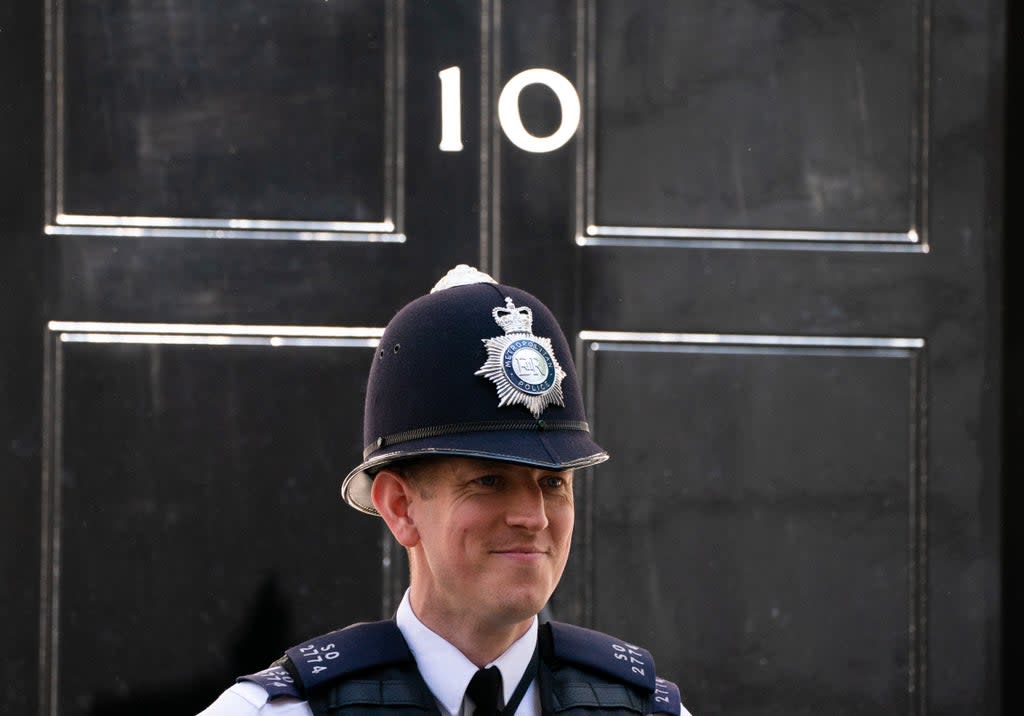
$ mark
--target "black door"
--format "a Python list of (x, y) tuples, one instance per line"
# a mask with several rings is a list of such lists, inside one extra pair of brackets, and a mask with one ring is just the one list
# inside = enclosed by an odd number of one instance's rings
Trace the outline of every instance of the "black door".
[(348, 510), (336, 496), (340, 477), (359, 459), (361, 404), (368, 358), (388, 316), (458, 262), (472, 263), (545, 299), (573, 336), (598, 439), (614, 457), (581, 481), (574, 560), (550, 608), (555, 616), (603, 629), (650, 647), (694, 714), (998, 713), (999, 707), (999, 281), (1001, 4), (753, 2), (366, 0), (203, 4), (49, 1), (43, 13), (26, 1), (0, 11), (4, 78), (15, 100), (2, 120), (8, 183), (0, 226), (6, 254), (5, 429), (2, 571), (12, 588), (0, 591), (10, 655), (3, 663), (5, 714), (187, 713), (202, 708), (239, 673), (260, 668), (304, 635), (390, 614), (404, 586), (404, 564), (378, 522)]

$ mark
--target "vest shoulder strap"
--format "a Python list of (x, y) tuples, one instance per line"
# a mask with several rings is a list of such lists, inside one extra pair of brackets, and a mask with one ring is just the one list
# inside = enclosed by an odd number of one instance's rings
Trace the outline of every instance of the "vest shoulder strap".
[(288, 649), (283, 657), (265, 670), (237, 679), (260, 685), (268, 692), (270, 699), (286, 696), (305, 698), (310, 691), (326, 683), (367, 669), (413, 661), (412, 654), (393, 619), (377, 622), (356, 624), (318, 637)]
[[(674, 683), (657, 676), (653, 657), (648, 650), (604, 633), (573, 625), (553, 621), (547, 623), (548, 634), (544, 637), (556, 665), (563, 664), (584, 668), (584, 672), (574, 669), (554, 677), (553, 687), (558, 693), (554, 700), (562, 702), (557, 710), (567, 710), (571, 708), (616, 708), (646, 714), (664, 713), (673, 716), (681, 716), (682, 708), (679, 689)], [(598, 683), (591, 677), (581, 679), (580, 675), (595, 672), (604, 677), (611, 683)], [(623, 690), (622, 684), (631, 688)]]

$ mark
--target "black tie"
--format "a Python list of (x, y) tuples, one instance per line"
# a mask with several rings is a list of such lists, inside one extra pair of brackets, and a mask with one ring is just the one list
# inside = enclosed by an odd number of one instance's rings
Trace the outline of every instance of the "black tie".
[(497, 667), (493, 666), (485, 669), (479, 669), (472, 678), (465, 693), (473, 702), (475, 706), (472, 716), (496, 716), (500, 713), (498, 706), (501, 689), (501, 674)]

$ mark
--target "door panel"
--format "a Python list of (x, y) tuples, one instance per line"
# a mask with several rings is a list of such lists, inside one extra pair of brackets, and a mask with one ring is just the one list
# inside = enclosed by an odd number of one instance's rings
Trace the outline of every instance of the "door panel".
[(377, 340), (354, 331), (277, 330), (231, 327), (60, 323), (49, 326), (49, 354), (44, 516), (43, 713), (115, 713), (140, 706), (139, 697), (152, 693), (157, 713), (199, 708), (237, 675), (264, 668), (296, 634), (316, 634), (390, 612), (393, 596), (382, 593), (391, 576), (392, 550), (379, 522), (362, 518), (336, 499), (346, 455), (360, 451), (361, 415), (357, 402), (344, 398), (362, 394), (365, 370)]
[(685, 675), (686, 690), (708, 710), (750, 713), (914, 713), (920, 711), (919, 655), (923, 652), (923, 527), (919, 505), (925, 486), (919, 455), (924, 423), (920, 340), (684, 335), (587, 332), (582, 343), (597, 435), (613, 456), (615, 469), (592, 480), (588, 503), (595, 526), (587, 544), (593, 569), (584, 601), (595, 623), (613, 623), (642, 642), (658, 644), (658, 668)]
[[(270, 222), (266, 228), (287, 228), (274, 221), (301, 222), (309, 230), (333, 231), (360, 228), (385, 233), (395, 221), (398, 158), (394, 123), (399, 112), (395, 71), (403, 50), (396, 38), (396, 2), (345, 2), (324, 3), (264, 3), (256, 10), (246, 3), (226, 2), (204, 9), (177, 4), (136, 5), (113, 2), (70, 3), (56, 11), (55, 61), (62, 78), (58, 101), (66, 111), (57, 117), (58, 224), (86, 223), (89, 216), (127, 217), (115, 223), (147, 223), (143, 217), (175, 217), (188, 227), (242, 228), (231, 219)], [(325, 226), (306, 226), (304, 222), (326, 222)]]
[(840, 8), (822, 3), (670, 2), (587, 2), (590, 108), (588, 207), (585, 223), (587, 235), (643, 233), (641, 227), (652, 227), (656, 236), (692, 229), (707, 237), (707, 229), (772, 230), (903, 234), (917, 227), (918, 143), (921, 136), (921, 41), (928, 41), (918, 2), (854, 2)]
[[(16, 110), (0, 112), (9, 189), (0, 196), (0, 237), (7, 252), (3, 397), (13, 406), (0, 463), (8, 480), (0, 563), (13, 588), (0, 591), (11, 658), (1, 664), (0, 712), (54, 715), (196, 712), (232, 680), (310, 633), (390, 613), (405, 584), (403, 557), (376, 522), (353, 513), (338, 501), (338, 479), (359, 460), (363, 386), (373, 344), (390, 315), (458, 262), (474, 263), (551, 305), (574, 341), (596, 434), (614, 460), (580, 475), (574, 555), (549, 611), (650, 647), (694, 714), (1000, 713), (1000, 391), (1003, 3), (951, 2), (668, 2), (664, 0), (414, 0), (133, 5), (18, 1), (0, 10), (0, 78), (10, 78)], [(554, 152), (529, 153), (510, 142), (496, 108), (502, 88), (522, 69), (554, 69), (578, 89), (583, 121), (574, 139)], [(517, 104), (526, 131), (545, 137), (561, 124), (562, 108), (548, 87), (528, 85)], [(459, 66), (461, 151), (441, 151), (440, 69)]]

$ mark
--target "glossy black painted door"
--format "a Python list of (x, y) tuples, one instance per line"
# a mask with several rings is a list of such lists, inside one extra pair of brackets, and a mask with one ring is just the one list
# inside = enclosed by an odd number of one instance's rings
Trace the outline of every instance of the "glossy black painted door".
[[(613, 455), (585, 485), (574, 567), (556, 605), (567, 615), (651, 647), (662, 671), (677, 679), (693, 713), (792, 714), (999, 713), (1000, 256), (1001, 126), (1001, 4), (967, 3), (668, 2), (661, 0), (596, 0), (535, 4), (524, 18), (514, 3), (500, 3), (498, 83), (529, 65), (555, 66), (580, 88), (584, 120), (573, 152), (536, 159), (516, 151), (495, 131), (494, 179), (501, 213), (494, 236), (503, 276), (540, 292), (563, 285), (561, 311), (572, 318), (597, 436)], [(538, 128), (556, 112), (549, 99), (534, 106)], [(527, 237), (546, 240), (541, 251)]]
[[(4, 80), (16, 102), (2, 120), (7, 181), (0, 226), (6, 256), (5, 428), (2, 572), (11, 587), (0, 591), (10, 657), (1, 663), (0, 711), (31, 714), (188, 713), (202, 708), (238, 673), (260, 667), (303, 636), (390, 613), (405, 581), (401, 559), (378, 524), (343, 507), (337, 482), (358, 458), (363, 380), (375, 339), (392, 312), (458, 262), (474, 263), (548, 301), (574, 338), (596, 432), (614, 459), (581, 479), (575, 553), (551, 612), (649, 646), (694, 714), (998, 713), (999, 709), (999, 296), (1000, 49), (1001, 3), (666, 2), (629, 0), (232, 2), (139, 4), (50, 1), (43, 10), (25, 1), (0, 10)], [(557, 148), (531, 152), (510, 140), (510, 117), (499, 120), (499, 96), (512, 78), (527, 68), (554, 70), (571, 83), (583, 117), (576, 136)], [(555, 134), (572, 108), (549, 85), (531, 83), (520, 92), (517, 116), (536, 139)], [(460, 68), (458, 113), (442, 123), (440, 70)], [(462, 149), (438, 146), (457, 121)]]

